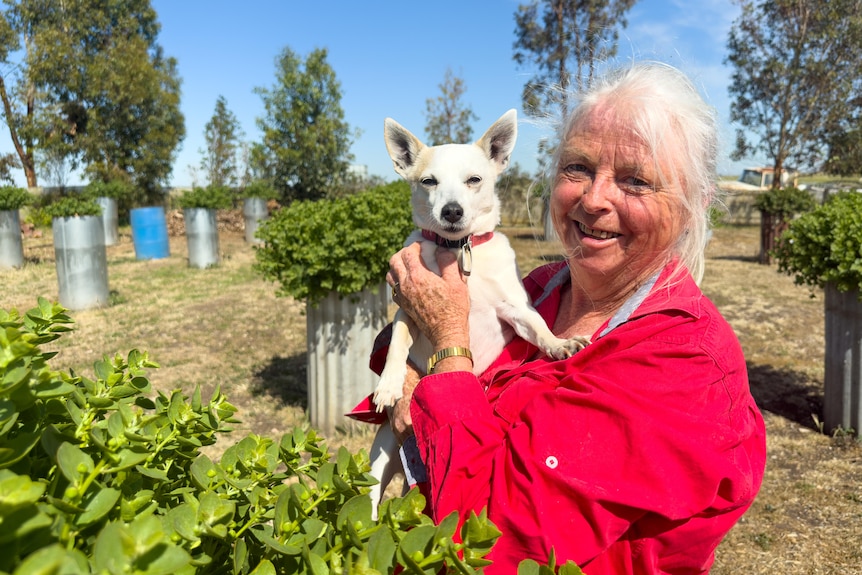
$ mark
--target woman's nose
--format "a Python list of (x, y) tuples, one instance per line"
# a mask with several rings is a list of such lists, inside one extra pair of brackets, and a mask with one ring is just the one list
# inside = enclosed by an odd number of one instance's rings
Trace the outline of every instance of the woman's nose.
[(581, 201), (585, 209), (591, 212), (595, 212), (610, 209), (611, 201), (617, 190), (613, 179), (605, 177), (597, 174), (585, 189)]

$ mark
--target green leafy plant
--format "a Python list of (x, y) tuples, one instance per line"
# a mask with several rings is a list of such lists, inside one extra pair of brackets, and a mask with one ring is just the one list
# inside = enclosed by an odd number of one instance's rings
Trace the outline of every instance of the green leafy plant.
[(755, 198), (754, 203), (755, 208), (762, 212), (779, 216), (782, 219), (788, 219), (798, 214), (808, 212), (815, 208), (816, 203), (812, 196), (808, 192), (795, 187), (786, 187), (784, 188), (771, 189), (760, 194)]
[(263, 180), (254, 180), (242, 189), (242, 196), (249, 198), (262, 198), (268, 200), (276, 199), (278, 197), (278, 193), (271, 184)]
[(256, 249), (255, 269), (267, 279), (280, 284), (278, 295), (290, 296), (314, 305), (332, 292), (347, 296), (377, 285), (384, 280), (390, 258), (401, 246), (414, 227), (411, 214), (409, 184), (398, 181), (341, 198), (312, 201), (297, 201), (277, 212), (259, 228), (257, 234), (265, 243)]
[(13, 186), (0, 186), (0, 211), (13, 211), (34, 203), (34, 196), (26, 189)]
[(98, 181), (94, 181), (88, 184), (85, 189), (85, 193), (88, 197), (95, 198), (103, 197), (112, 198), (116, 200), (127, 200), (132, 196), (134, 189), (132, 185), (121, 180), (112, 180), (108, 182)]
[(181, 208), (229, 209), (232, 206), (233, 198), (229, 188), (222, 186), (210, 186), (204, 187), (195, 187), (181, 194), (177, 199), (177, 205)]
[(96, 203), (94, 199), (83, 195), (72, 195), (61, 197), (43, 207), (43, 212), (50, 217), (55, 218), (101, 215), (101, 207)]
[(780, 271), (794, 276), (795, 283), (821, 287), (830, 282), (840, 291), (845, 292), (862, 288), (862, 193), (845, 192), (834, 196), (824, 204), (792, 221), (787, 231), (782, 235), (774, 252)]
[(200, 451), (229, 431), (237, 411), (216, 388), (208, 402), (197, 387), (189, 398), (181, 391), (153, 392), (145, 371), (158, 366), (144, 353), (134, 350), (125, 357), (106, 358), (94, 364), (94, 378), (51, 370), (49, 363), (56, 353), (41, 349), (71, 330), (72, 321), (64, 308), (40, 298), (37, 306), (22, 316), (16, 311), (0, 311), (0, 572), (20, 574), (221, 574), (242, 575), (350, 573), (471, 573), (490, 563), (485, 557), (500, 534), (483, 513), (467, 518), (460, 531), (460, 544), (452, 540), (459, 522), (454, 513), (436, 526), (422, 511), (426, 502), (418, 490), (384, 502), (374, 522), (366, 487), (372, 483), (366, 452), (353, 455), (343, 448), (333, 455), (314, 429), (295, 429), (277, 441), (254, 435), (245, 436), (228, 448), (217, 462)]

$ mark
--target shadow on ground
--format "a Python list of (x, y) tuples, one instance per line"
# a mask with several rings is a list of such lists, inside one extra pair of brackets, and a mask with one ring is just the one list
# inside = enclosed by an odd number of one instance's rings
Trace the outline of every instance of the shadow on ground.
[(722, 256), (713, 256), (708, 258), (714, 260), (737, 261), (747, 263), (759, 263), (759, 255), (743, 256), (745, 255), (726, 255)]
[(289, 357), (275, 356), (263, 367), (255, 373), (251, 388), (252, 393), (257, 395), (266, 394), (273, 398), (280, 400), (283, 404), (307, 409), (307, 353), (301, 353)]
[(748, 362), (748, 373), (752, 394), (761, 410), (768, 411), (813, 430), (817, 429), (813, 414), (822, 421), (823, 401), (823, 393), (822, 384), (801, 373), (785, 369), (777, 369), (768, 365), (756, 365)]

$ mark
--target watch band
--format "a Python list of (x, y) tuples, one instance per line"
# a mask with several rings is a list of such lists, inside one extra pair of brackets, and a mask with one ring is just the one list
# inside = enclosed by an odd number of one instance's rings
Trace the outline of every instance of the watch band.
[(472, 363), (473, 357), (471, 351), (465, 347), (456, 346), (452, 347), (448, 347), (440, 350), (433, 354), (428, 360), (427, 369), (426, 373), (428, 374), (432, 373), (434, 366), (441, 360), (446, 358), (459, 356), (469, 358)]

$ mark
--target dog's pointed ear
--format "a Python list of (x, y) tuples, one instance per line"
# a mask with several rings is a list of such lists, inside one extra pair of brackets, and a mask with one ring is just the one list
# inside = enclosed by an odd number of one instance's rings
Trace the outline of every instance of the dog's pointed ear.
[(388, 153), (393, 162), (395, 171), (404, 178), (408, 178), (407, 174), (414, 165), (420, 152), (425, 146), (422, 142), (406, 129), (391, 118), (386, 118), (384, 122), (384, 138)]
[(517, 134), (517, 113), (516, 109), (510, 109), (494, 123), (476, 143), (496, 165), (498, 174), (505, 170), (509, 163), (510, 157), (515, 145)]

